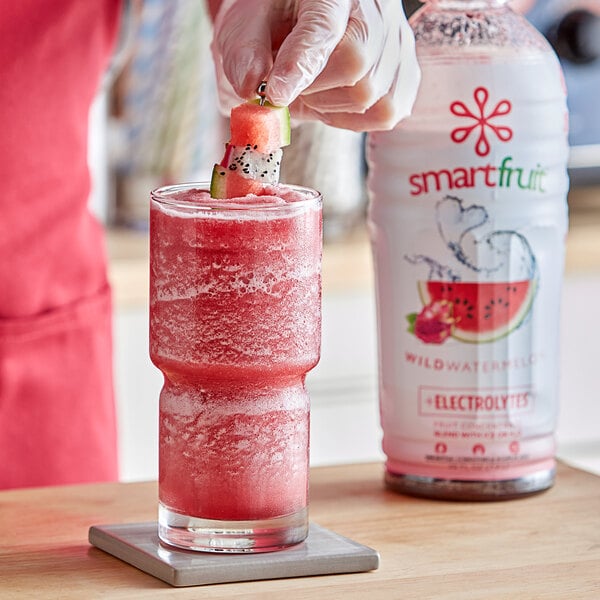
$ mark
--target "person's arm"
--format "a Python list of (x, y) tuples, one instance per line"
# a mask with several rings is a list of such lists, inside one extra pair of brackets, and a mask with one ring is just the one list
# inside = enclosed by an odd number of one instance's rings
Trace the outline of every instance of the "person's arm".
[(222, 0), (206, 0), (206, 3), (209, 14), (213, 22), (214, 22), (215, 19), (218, 11), (222, 3)]

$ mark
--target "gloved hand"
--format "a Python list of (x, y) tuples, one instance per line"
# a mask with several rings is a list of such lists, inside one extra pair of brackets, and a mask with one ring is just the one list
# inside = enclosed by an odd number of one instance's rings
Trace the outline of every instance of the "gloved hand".
[(261, 80), (267, 80), (266, 97), (274, 105), (289, 105), (293, 118), (316, 119), (333, 126), (359, 131), (389, 129), (410, 113), (416, 94), (419, 72), (414, 51), (414, 39), (403, 12), (401, 0), (223, 0), (215, 20), (212, 48), (215, 61), (220, 100), (225, 111), (244, 99), (254, 98)]

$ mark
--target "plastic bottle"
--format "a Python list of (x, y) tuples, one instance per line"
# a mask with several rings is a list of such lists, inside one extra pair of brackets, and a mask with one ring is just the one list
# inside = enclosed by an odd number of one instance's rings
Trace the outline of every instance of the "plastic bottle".
[(558, 408), (559, 336), (559, 304), (567, 226), (567, 114), (564, 83), (557, 57), (541, 34), (499, 0), (431, 0), (411, 18), (422, 78), (412, 115), (392, 131), (370, 134), (367, 151), (369, 167), (369, 223), (375, 264), (379, 338), (380, 398), (387, 485), (404, 493), (430, 497), (471, 500), (507, 499), (540, 491), (553, 485), (555, 470), (555, 428)]

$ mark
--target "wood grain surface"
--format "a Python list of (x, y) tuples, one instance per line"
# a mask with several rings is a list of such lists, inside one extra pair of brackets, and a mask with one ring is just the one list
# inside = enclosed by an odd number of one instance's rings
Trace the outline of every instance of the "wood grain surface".
[(454, 598), (458, 599), (487, 598), (600, 598), (600, 477), (559, 464), (556, 486), (544, 493), (526, 499), (492, 503), (459, 503), (408, 498), (383, 489), (381, 464), (361, 464), (312, 469), (310, 520), (381, 552), (381, 567), (375, 572), (206, 586), (199, 588), (174, 588), (87, 544), (88, 528), (94, 524), (137, 522), (156, 519), (157, 483), (101, 484), (0, 491), (0, 596), (3, 600), (36, 598), (69, 599), (111, 598), (120, 599), (186, 598), (337, 599)]

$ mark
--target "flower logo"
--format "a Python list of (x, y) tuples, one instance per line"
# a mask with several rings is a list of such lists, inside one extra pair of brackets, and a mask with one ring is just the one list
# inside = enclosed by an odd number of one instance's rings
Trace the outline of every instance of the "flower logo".
[(486, 105), (489, 99), (489, 91), (483, 87), (479, 87), (474, 90), (473, 96), (476, 107), (475, 111), (471, 111), (467, 105), (460, 101), (453, 102), (450, 106), (450, 111), (456, 116), (470, 119), (474, 121), (472, 125), (456, 128), (451, 133), (451, 139), (456, 143), (464, 143), (473, 131), (478, 131), (478, 138), (475, 145), (475, 153), (480, 156), (487, 156), (491, 148), (486, 134), (488, 129), (495, 134), (500, 141), (507, 142), (512, 138), (513, 132), (509, 127), (494, 124), (490, 122), (497, 117), (504, 116), (510, 113), (513, 105), (506, 99), (500, 100), (492, 110), (486, 114)]

